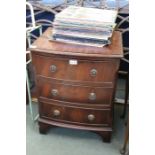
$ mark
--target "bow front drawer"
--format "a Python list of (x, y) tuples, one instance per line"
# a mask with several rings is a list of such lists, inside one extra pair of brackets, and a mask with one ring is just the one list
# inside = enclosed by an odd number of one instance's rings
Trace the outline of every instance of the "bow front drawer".
[(40, 117), (43, 118), (55, 120), (63, 122), (66, 122), (76, 124), (82, 124), (104, 126), (108, 126), (111, 124), (109, 124), (111, 116), (111, 111), (108, 109), (102, 109), (86, 108), (74, 106), (64, 105), (66, 104), (62, 103), (61, 104), (55, 101), (49, 102), (51, 103), (40, 102)]
[(103, 82), (113, 82), (115, 77), (116, 72), (118, 67), (118, 62), (114, 61), (106, 60), (108, 61), (97, 61), (79, 60), (75, 59), (59, 58), (53, 57), (53, 58), (45, 56), (40, 56), (37, 55), (33, 56), (33, 63), (35, 67), (36, 74), (56, 79), (71, 80), (80, 81), (84, 81)]
[(40, 97), (44, 97), (44, 98), (57, 100), (71, 102), (85, 103), (96, 104), (103, 104), (110, 105), (113, 93), (113, 88), (107, 87), (108, 88), (100, 87), (94, 87), (85, 85), (75, 85), (68, 83), (60, 83), (52, 82), (48, 79), (44, 78), (39, 78), (37, 84), (38, 82), (38, 92)]

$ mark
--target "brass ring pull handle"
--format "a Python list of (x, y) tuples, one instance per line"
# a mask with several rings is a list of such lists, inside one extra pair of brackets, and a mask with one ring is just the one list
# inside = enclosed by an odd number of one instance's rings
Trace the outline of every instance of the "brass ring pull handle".
[(90, 121), (94, 121), (95, 120), (95, 116), (93, 114), (89, 114), (88, 117), (89, 122)]
[(97, 75), (97, 70), (95, 69), (91, 69), (90, 74), (93, 78), (94, 77)]
[(89, 96), (89, 100), (93, 101), (96, 100), (96, 94), (94, 93), (90, 93)]
[(59, 116), (60, 115), (60, 111), (56, 109), (53, 111), (53, 115), (55, 116)]
[(51, 73), (52, 72), (56, 72), (57, 68), (56, 65), (51, 65), (50, 68)]
[(58, 90), (56, 89), (52, 89), (51, 92), (53, 96), (58, 96)]

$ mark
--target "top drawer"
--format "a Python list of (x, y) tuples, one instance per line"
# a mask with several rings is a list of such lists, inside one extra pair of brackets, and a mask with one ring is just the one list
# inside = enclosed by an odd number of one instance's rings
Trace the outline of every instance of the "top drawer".
[(33, 54), (32, 60), (35, 67), (36, 74), (41, 75), (47, 77), (58, 79), (67, 80), (84, 81), (103, 82), (113, 82), (118, 67), (118, 63), (119, 62), (110, 60), (104, 61), (97, 61), (79, 60), (63, 58), (51, 57), (41, 56)]

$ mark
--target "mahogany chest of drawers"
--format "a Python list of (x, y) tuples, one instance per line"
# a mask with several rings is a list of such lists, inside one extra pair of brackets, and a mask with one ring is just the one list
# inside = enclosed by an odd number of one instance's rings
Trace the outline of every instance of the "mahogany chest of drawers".
[(98, 48), (100, 47), (94, 47), (61, 43), (53, 42), (47, 38), (52, 35), (52, 28), (48, 28), (33, 44), (33, 48), (30, 49), (32, 53), (32, 60), (35, 72), (38, 99), (39, 103), (39, 129), (40, 133), (46, 133), (47, 129), (51, 126), (55, 126), (78, 129), (93, 131), (101, 135), (105, 142), (109, 142), (111, 138), (113, 117), (113, 101), (117, 76), (117, 72), (119, 67), (120, 59), (123, 55), (122, 50), (122, 45), (121, 34), (118, 32), (114, 32), (112, 39), (112, 44), (106, 47)]

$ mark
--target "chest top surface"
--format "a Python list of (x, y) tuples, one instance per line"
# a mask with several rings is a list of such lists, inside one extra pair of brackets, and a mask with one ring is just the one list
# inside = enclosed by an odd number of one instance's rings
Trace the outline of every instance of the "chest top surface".
[(103, 58), (107, 57), (112, 58), (119, 58), (123, 57), (122, 38), (121, 33), (117, 31), (114, 31), (111, 41), (113, 42), (109, 45), (104, 47), (94, 47), (82, 45), (78, 45), (65, 43), (62, 43), (49, 40), (52, 34), (52, 29), (50, 26), (32, 45), (34, 46), (31, 46), (36, 48), (30, 48), (30, 51), (35, 52), (42, 54), (46, 54), (65, 55), (73, 56), (92, 57), (98, 57)]

